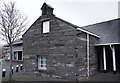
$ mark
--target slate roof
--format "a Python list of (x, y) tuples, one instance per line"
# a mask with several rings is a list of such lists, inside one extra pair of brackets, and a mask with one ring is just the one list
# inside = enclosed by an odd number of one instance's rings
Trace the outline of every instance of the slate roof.
[[(23, 42), (22, 38), (21, 38), (17, 40), (13, 43), (13, 47), (15, 45), (21, 45)], [(8, 44), (6, 44), (2, 47), (9, 47)]]
[(22, 44), (23, 42), (23, 40), (21, 39), (18, 40), (13, 43), (13, 45)]
[(114, 43), (120, 43), (120, 18), (112, 20), (99, 23), (95, 24), (82, 27), (83, 28), (89, 31), (94, 33), (95, 34), (99, 35), (100, 37), (99, 42), (98, 40), (98, 44)]

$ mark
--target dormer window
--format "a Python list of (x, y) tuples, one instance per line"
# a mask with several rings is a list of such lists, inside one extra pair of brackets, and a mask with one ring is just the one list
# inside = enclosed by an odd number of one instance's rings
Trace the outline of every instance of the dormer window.
[(43, 21), (43, 33), (49, 33), (50, 32), (50, 28), (49, 21)]

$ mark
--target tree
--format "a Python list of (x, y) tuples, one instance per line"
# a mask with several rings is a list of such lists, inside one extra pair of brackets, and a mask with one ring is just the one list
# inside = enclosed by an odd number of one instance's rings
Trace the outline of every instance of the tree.
[(2, 37), (2, 40), (6, 41), (10, 48), (10, 67), (9, 80), (12, 80), (12, 45), (23, 33), (26, 29), (27, 17), (22, 15), (19, 11), (20, 10), (16, 9), (15, 4), (15, 2), (4, 3), (4, 1), (1, 7), (0, 14), (0, 33)]

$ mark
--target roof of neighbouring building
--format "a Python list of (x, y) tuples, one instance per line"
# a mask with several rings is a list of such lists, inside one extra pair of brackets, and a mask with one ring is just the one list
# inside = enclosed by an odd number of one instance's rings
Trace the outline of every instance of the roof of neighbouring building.
[(116, 43), (120, 42), (119, 35), (120, 37), (120, 18), (112, 20), (99, 23), (91, 25), (85, 26), (83, 28), (91, 32), (100, 36), (100, 38), (98, 44), (112, 43)]
[(18, 44), (24, 43), (23, 42), (22, 38), (17, 40), (13, 43), (13, 45)]
[[(15, 45), (22, 44), (23, 42), (22, 38), (21, 38), (17, 40), (12, 44)], [(8, 44), (6, 44), (2, 47), (9, 47)]]

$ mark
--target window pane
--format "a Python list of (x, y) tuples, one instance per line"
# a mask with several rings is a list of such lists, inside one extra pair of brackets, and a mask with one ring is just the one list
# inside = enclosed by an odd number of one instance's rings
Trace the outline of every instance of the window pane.
[(44, 61), (46, 61), (46, 58), (41, 59)]
[(46, 64), (46, 60), (45, 62), (44, 60), (42, 64)]
[(38, 63), (42, 62), (40, 61), (42, 60), (38, 59)]
[(42, 67), (43, 67), (42, 63), (41, 66)]
[(46, 57), (38, 57), (38, 69), (42, 70), (46, 70)]
[(43, 68), (46, 68), (46, 65), (42, 65)]
[(41, 61), (43, 58), (44, 57), (40, 57)]
[(42, 59), (41, 62), (42, 65), (44, 63)]
[(43, 33), (48, 33), (49, 31), (49, 21), (45, 21), (44, 23), (43, 21)]

